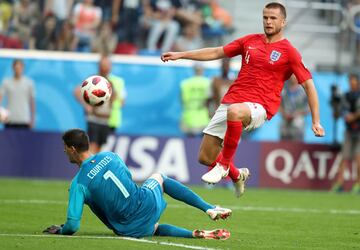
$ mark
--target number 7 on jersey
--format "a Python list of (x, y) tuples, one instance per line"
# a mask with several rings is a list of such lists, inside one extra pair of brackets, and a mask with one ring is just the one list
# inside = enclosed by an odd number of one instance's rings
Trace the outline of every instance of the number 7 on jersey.
[(127, 198), (130, 196), (127, 190), (123, 184), (121, 182), (114, 174), (112, 171), (108, 170), (103, 176), (104, 179), (106, 180), (110, 178), (119, 189), (126, 199)]

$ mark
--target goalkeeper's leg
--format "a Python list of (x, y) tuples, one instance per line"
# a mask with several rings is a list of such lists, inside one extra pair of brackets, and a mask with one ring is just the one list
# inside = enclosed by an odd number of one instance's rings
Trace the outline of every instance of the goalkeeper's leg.
[(188, 230), (183, 228), (168, 224), (159, 224), (156, 229), (154, 235), (157, 236), (184, 237), (182, 238), (196, 238), (209, 239), (224, 240), (228, 239), (230, 236), (230, 232), (225, 229), (207, 230), (201, 230), (197, 229), (193, 231)]
[(216, 220), (220, 218), (225, 219), (231, 215), (232, 211), (229, 209), (223, 208), (210, 204), (205, 201), (198, 195), (189, 188), (185, 186), (179, 182), (171, 178), (162, 175), (163, 183), (163, 188), (164, 192), (170, 196), (175, 199), (183, 202), (189, 205), (197, 208), (207, 213), (212, 220)]
[(177, 181), (171, 178), (167, 177), (163, 175), (163, 187), (164, 193), (168, 194), (171, 197), (175, 199), (183, 202), (189, 205), (197, 208), (205, 212), (209, 209), (211, 209), (215, 207), (215, 206), (208, 203), (190, 189), (184, 185)]

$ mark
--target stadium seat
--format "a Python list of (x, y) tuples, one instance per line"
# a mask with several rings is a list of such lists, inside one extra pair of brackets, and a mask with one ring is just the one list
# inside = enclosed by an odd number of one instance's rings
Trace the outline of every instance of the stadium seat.
[(8, 37), (3, 35), (0, 35), (0, 48), (7, 48), (16, 49), (20, 49), (24, 48), (24, 47), (21, 41), (15, 38)]
[(115, 49), (114, 53), (117, 54), (124, 54), (133, 55), (137, 54), (138, 50), (136, 46), (134, 44), (127, 42), (121, 42), (119, 43), (118, 43), (116, 48)]

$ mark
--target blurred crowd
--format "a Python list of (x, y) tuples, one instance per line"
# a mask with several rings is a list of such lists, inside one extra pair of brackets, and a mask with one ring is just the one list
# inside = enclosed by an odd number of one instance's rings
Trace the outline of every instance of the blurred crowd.
[(174, 50), (178, 51), (201, 48), (208, 43), (220, 43), (223, 36), (233, 32), (232, 19), (228, 12), (220, 6), (218, 0), (0, 0), (0, 48), (29, 49), (67, 51), (90, 52), (126, 54), (156, 54), (166, 50)]

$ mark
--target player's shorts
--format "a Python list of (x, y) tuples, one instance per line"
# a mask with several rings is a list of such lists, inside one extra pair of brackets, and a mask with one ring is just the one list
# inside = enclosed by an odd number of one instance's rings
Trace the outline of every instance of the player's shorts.
[(353, 158), (357, 155), (360, 155), (360, 135), (356, 134), (352, 134), (348, 132), (345, 132), (343, 145), (342, 148), (342, 153), (344, 158), (348, 160), (355, 159)]
[[(216, 111), (214, 115), (208, 125), (203, 131), (203, 133), (218, 137), (224, 139), (225, 134), (227, 127), (227, 109), (230, 104), (221, 104)], [(247, 131), (251, 131), (262, 126), (267, 119), (266, 111), (262, 105), (257, 103), (245, 102), (246, 105), (250, 108), (251, 114), (251, 121), (248, 126), (244, 128)]]
[(95, 142), (100, 146), (106, 143), (108, 137), (111, 133), (111, 132), (110, 128), (106, 125), (99, 124), (91, 122), (88, 122), (87, 125), (87, 131), (89, 138), (90, 142)]
[(167, 204), (163, 196), (163, 191), (161, 186), (157, 180), (151, 178), (146, 180), (143, 184), (141, 188), (143, 189), (147, 189), (146, 192), (148, 194), (142, 202), (149, 203), (150, 206), (154, 208), (151, 212), (151, 217), (149, 220), (142, 222), (144, 223), (140, 226), (142, 227), (137, 230), (138, 237), (152, 236), (154, 233), (155, 229), (155, 225), (159, 220), (161, 215), (165, 209)]

